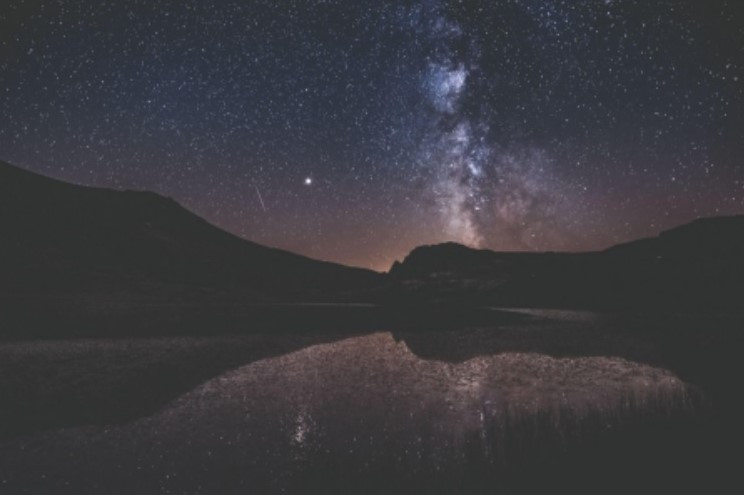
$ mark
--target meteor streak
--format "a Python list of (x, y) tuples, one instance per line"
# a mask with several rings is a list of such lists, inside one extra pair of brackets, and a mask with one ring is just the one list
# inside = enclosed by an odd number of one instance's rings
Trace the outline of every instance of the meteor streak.
[(265, 212), (267, 211), (261, 194), (256, 184), (254, 184), (254, 187), (257, 193), (257, 195), (263, 210)]

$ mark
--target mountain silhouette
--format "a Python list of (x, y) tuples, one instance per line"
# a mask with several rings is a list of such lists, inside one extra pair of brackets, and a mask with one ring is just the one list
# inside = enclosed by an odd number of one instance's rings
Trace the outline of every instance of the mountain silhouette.
[(385, 301), (399, 305), (429, 303), (480, 304), (506, 306), (586, 308), (590, 309), (663, 306), (739, 308), (744, 300), (744, 216), (705, 218), (661, 233), (656, 237), (621, 244), (602, 251), (578, 253), (493, 252), (450, 243), (415, 248), (402, 262), (395, 262), (388, 275), (317, 260), (250, 242), (217, 228), (170, 199), (151, 192), (123, 191), (75, 185), (36, 174), (0, 161), (0, 294), (136, 293), (163, 296), (190, 294), (240, 295), (241, 300)]
[(269, 248), (243, 239), (215, 227), (170, 199), (151, 192), (123, 191), (75, 185), (33, 173), (0, 161), (0, 290), (12, 293), (48, 293), (78, 291), (137, 291), (144, 292), (220, 290), (248, 294), (256, 298), (321, 298), (368, 289), (381, 283), (384, 276), (368, 270), (319, 261), (278, 249)]
[(502, 252), (474, 249), (454, 243), (417, 247), (401, 263), (395, 262), (389, 273), (398, 282), (403, 300), (430, 301), (456, 301), (507, 306), (592, 308), (612, 308), (674, 306), (679, 308), (710, 307), (740, 308), (744, 300), (744, 215), (698, 219), (688, 224), (663, 232), (659, 236), (618, 245), (603, 251), (579, 253), (536, 253)]

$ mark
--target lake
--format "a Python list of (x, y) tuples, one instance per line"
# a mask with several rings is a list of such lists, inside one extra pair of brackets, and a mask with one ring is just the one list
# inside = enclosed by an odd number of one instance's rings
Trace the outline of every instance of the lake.
[[(682, 469), (703, 467), (694, 455), (707, 437), (706, 398), (698, 385), (687, 382), (674, 371), (655, 362), (657, 341), (618, 334), (617, 328), (628, 326), (627, 319), (572, 312), (530, 312), (530, 322), (428, 333), (409, 330), (382, 331), (350, 336), (334, 334), (287, 352), (277, 342), (301, 339), (296, 336), (144, 339), (100, 342), (96, 340), (1, 344), (0, 355), (23, 362), (53, 353), (57, 368), (99, 359), (96, 373), (113, 376), (98, 386), (102, 395), (135, 372), (139, 373), (131, 387), (146, 389), (148, 380), (158, 381), (158, 373), (174, 373), (163, 355), (176, 355), (180, 368), (205, 367), (197, 357), (212, 352), (211, 361), (237, 363), (230, 353), (272, 340), (276, 356), (245, 358), (246, 364), (211, 369), (212, 377), (194, 377), (190, 390), (136, 417), (93, 426), (90, 421), (7, 438), (0, 445), (0, 493), (111, 494), (152, 493), (465, 493), (522, 492), (560, 486), (589, 491), (628, 488), (629, 478), (651, 473), (660, 487), (673, 487), (669, 476), (690, 488)], [(55, 402), (45, 403), (46, 414), (54, 414)], [(583, 343), (587, 332), (594, 332), (591, 344)], [(147, 354), (148, 366), (122, 363), (141, 363)], [(600, 484), (616, 476), (612, 486)]]

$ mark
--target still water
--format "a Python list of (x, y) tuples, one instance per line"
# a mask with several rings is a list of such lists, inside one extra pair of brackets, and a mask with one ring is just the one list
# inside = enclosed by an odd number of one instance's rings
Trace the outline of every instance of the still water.
[(209, 380), (166, 406), (155, 415), (122, 425), (71, 428), (41, 433), (0, 443), (0, 493), (130, 494), (135, 493), (388, 493), (396, 491), (452, 492), (466, 476), (473, 491), (488, 491), (489, 483), (524, 460), (563, 452), (575, 438), (621, 428), (641, 415), (670, 416), (688, 407), (691, 389), (670, 371), (616, 357), (558, 357), (528, 352), (495, 352), (452, 362), (420, 357), (392, 333), (381, 332), (313, 346), (278, 357), (256, 361)]

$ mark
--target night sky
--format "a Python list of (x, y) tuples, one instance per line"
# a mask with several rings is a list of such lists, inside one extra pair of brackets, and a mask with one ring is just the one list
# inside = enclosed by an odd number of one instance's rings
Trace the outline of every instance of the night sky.
[(383, 270), (415, 246), (450, 240), (498, 250), (589, 250), (648, 235), (701, 216), (744, 213), (744, 10), (741, 0), (521, 0), (388, 2), (383, 0), (231, 1), (37, 1), (0, 1), (0, 159), (68, 181), (105, 187), (152, 190), (169, 196), (210, 221), (245, 238), (319, 258)]

